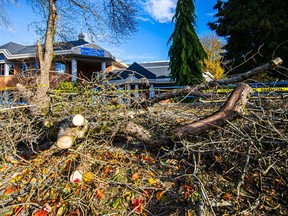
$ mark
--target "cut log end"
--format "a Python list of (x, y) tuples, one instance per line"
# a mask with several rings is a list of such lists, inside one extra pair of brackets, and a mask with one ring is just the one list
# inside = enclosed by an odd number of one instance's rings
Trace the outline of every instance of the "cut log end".
[(273, 60), (272, 61), (272, 62), (274, 65), (275, 66), (279, 65), (283, 63), (283, 60), (279, 57), (278, 57)]
[(56, 144), (59, 148), (64, 149), (70, 148), (73, 144), (74, 142), (74, 138), (70, 136), (63, 136), (59, 138)]
[(76, 126), (83, 126), (85, 123), (85, 119), (82, 115), (78, 114), (74, 116), (72, 120), (73, 125)]

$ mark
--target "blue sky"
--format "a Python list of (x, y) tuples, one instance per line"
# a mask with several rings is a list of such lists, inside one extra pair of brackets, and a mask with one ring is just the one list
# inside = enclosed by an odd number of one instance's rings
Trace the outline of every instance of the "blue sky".
[[(138, 30), (132, 38), (118, 45), (100, 42), (98, 44), (108, 50), (119, 59), (126, 63), (156, 61), (169, 60), (168, 54), (169, 46), (167, 46), (167, 42), (170, 36), (173, 31), (174, 27), (171, 21), (177, 0), (141, 0), (139, 3), (140, 11), (142, 11), (137, 18), (139, 22)], [(6, 29), (0, 27), (0, 46), (11, 41), (16, 43), (28, 45), (35, 44), (38, 37), (32, 28), (29, 26), (36, 18), (29, 6), (26, 5), (24, 0), (18, 0), (18, 7), (8, 8), (8, 12), (13, 27)], [(197, 18), (197, 24), (196, 31), (199, 37), (211, 33), (206, 23), (213, 20), (213, 15), (216, 11), (212, 10), (217, 0), (196, 0), (195, 3)]]

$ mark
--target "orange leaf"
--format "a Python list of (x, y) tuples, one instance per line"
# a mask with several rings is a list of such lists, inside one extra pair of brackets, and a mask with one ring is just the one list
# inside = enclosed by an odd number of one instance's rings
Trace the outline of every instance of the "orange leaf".
[(7, 195), (13, 193), (13, 192), (18, 190), (19, 189), (15, 186), (8, 188), (4, 191), (4, 193), (2, 194)]
[(159, 191), (156, 193), (156, 197), (157, 201), (160, 201), (164, 193), (164, 191)]
[(42, 209), (40, 210), (39, 210), (36, 212), (31, 215), (33, 216), (47, 216), (48, 214), (48, 212)]
[(132, 180), (136, 181), (137, 180), (140, 178), (138, 172), (134, 173), (132, 176)]
[(232, 194), (227, 193), (223, 195), (223, 199), (227, 201), (231, 200), (232, 198)]
[(96, 195), (98, 199), (101, 199), (103, 196), (103, 192), (100, 190), (96, 190)]
[(149, 195), (149, 191), (147, 190), (143, 190), (143, 194), (144, 196), (148, 196)]

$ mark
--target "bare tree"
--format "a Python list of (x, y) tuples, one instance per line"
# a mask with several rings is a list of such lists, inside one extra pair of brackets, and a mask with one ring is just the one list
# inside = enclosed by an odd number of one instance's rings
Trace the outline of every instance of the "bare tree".
[[(44, 44), (42, 45), (39, 39), (38, 44), (37, 55), (41, 73), (37, 78), (37, 90), (34, 92), (27, 90), (20, 84), (17, 85), (20, 92), (28, 101), (32, 107), (32, 112), (37, 112), (48, 107), (50, 99), (46, 94), (50, 86), (49, 83), (49, 74), (53, 58), (53, 45), (58, 26), (61, 26), (61, 22), (66, 22), (68, 19), (75, 26), (79, 21), (95, 36), (100, 34), (105, 36), (108, 35), (112, 39), (117, 42), (132, 33), (136, 30), (136, 18), (135, 20), (136, 11), (135, 2), (132, 0), (124, 1), (120, 0), (98, 1), (72, 0), (59, 1), (55, 0), (44, 1), (38, 0), (30, 0), (29, 2), (35, 12), (42, 15), (46, 23), (44, 40)], [(61, 31), (64, 30), (60, 28)]]
[(8, 17), (6, 8), (9, 7), (10, 4), (16, 5), (17, 4), (17, 0), (4, 0), (0, 1), (0, 28), (1, 26), (5, 28), (10, 29), (12, 28), (12, 24), (10, 20), (9, 19), (9, 15)]

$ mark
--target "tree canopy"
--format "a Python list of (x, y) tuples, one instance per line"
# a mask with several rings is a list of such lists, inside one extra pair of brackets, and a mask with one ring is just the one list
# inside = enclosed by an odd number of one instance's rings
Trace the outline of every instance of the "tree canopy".
[(200, 83), (203, 79), (201, 68), (201, 64), (206, 56), (206, 54), (200, 42), (195, 30), (195, 22), (196, 18), (195, 11), (194, 0), (178, 0), (175, 13), (172, 20), (175, 24), (175, 28), (169, 39), (168, 43), (172, 42), (169, 52), (170, 62), (170, 66), (172, 78), (179, 85), (184, 85), (195, 84)]
[[(80, 28), (82, 28), (90, 34), (93, 40), (106, 41), (117, 43), (121, 40), (126, 39), (134, 32), (136, 31), (137, 22), (136, 17), (137, 13), (136, 2), (133, 0), (121, 1), (123, 0), (105, 0), (97, 1), (75, 0), (64, 0), (66, 1), (53, 0), (52, 2), (57, 12), (57, 26), (55, 34), (56, 37), (69, 40), (79, 34)], [(46, 32), (46, 25), (49, 14), (49, 1), (29, 0), (27, 1), (32, 8), (35, 14), (39, 16), (39, 20), (33, 23), (39, 35), (43, 36), (43, 32)]]
[[(287, 38), (288, 32), (288, 10), (288, 1), (264, 0), (227, 0), (229, 1), (218, 0), (214, 8), (218, 11), (215, 16), (217, 20), (209, 23), (210, 29), (215, 30), (218, 35), (226, 38), (227, 43), (224, 47), (226, 51), (224, 55), (226, 60), (233, 60), (236, 65), (237, 65), (248, 59), (251, 59), (244, 65), (238, 67), (237, 72), (242, 72), (247, 69), (271, 60), (275, 57), (280, 57), (283, 59), (288, 59), (288, 42)], [(254, 54), (259, 53), (258, 56)]]
[(209, 35), (202, 36), (200, 39), (201, 43), (204, 48), (204, 49), (207, 54), (207, 59), (204, 59), (204, 62), (203, 71), (207, 71), (212, 73), (215, 79), (219, 79), (223, 77), (224, 73), (224, 69), (221, 64), (222, 64), (222, 60), (223, 58), (222, 54), (224, 50), (222, 48), (224, 45), (220, 38), (213, 34), (209, 34)]

